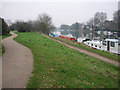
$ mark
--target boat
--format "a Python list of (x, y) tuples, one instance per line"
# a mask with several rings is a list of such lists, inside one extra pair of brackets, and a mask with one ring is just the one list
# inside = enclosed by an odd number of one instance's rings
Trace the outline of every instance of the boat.
[(93, 48), (100, 50), (106, 51), (117, 54), (120, 54), (120, 40), (118, 39), (106, 39), (102, 41), (96, 40), (87, 41), (83, 42), (85, 44)]

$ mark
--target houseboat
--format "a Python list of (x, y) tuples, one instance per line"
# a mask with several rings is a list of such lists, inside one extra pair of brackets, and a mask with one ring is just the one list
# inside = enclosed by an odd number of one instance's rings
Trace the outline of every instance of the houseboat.
[(117, 54), (120, 54), (120, 40), (118, 39), (106, 39), (102, 41), (94, 40), (90, 41), (86, 41), (83, 43), (93, 48), (106, 51)]

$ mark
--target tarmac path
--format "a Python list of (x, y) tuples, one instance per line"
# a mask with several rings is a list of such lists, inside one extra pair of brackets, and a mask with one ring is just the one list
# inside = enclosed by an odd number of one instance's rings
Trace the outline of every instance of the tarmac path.
[(62, 44), (68, 47), (78, 51), (82, 53), (84, 53), (91, 56), (99, 59), (103, 61), (107, 62), (111, 64), (113, 64), (117, 66), (120, 66), (120, 62), (119, 62), (106, 58), (94, 53), (86, 51), (87, 50), (80, 49), (73, 46), (71, 46), (65, 43), (55, 39), (51, 38), (48, 36), (44, 34), (40, 34), (52, 40)]
[(32, 76), (33, 64), (33, 56), (31, 50), (24, 46), (20, 44), (13, 40), (13, 38), (14, 38), (18, 35), (16, 34), (12, 32), (11, 31), (12, 36), (9, 37), (2, 40), (2, 42), (5, 48), (5, 53), (3, 54), (2, 61), (2, 88), (22, 88), (26, 87), (27, 84), (29, 80), (29, 76), (30, 77)]

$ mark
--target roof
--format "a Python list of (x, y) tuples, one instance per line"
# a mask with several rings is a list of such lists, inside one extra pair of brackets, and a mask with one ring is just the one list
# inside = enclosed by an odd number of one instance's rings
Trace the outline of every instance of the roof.
[(118, 39), (105, 39), (105, 41), (107, 41), (118, 42)]
[(96, 44), (100, 44), (102, 42), (95, 40), (91, 40), (93, 41), (86, 41), (88, 42)]

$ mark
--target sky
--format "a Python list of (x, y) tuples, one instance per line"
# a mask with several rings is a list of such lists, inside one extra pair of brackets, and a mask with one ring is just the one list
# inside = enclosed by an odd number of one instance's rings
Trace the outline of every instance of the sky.
[(15, 22), (17, 20), (22, 20), (26, 21), (31, 20), (36, 20), (39, 14), (44, 13), (46, 13), (52, 17), (53, 24), (57, 27), (58, 27), (62, 24), (66, 24), (70, 25), (76, 22), (82, 23), (86, 23), (89, 19), (93, 17), (96, 12), (106, 12), (107, 14), (108, 20), (111, 20), (113, 17), (113, 13), (118, 10), (118, 1), (120, 0), (1, 0), (0, 3), (0, 17), (4, 18), (6, 20), (12, 20), (10, 21)]

